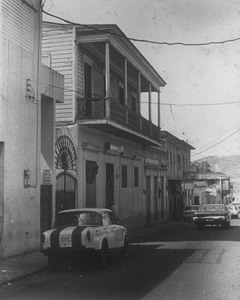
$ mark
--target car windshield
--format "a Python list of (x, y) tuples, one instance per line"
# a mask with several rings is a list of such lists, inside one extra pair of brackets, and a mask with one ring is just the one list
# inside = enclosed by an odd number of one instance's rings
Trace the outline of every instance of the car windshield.
[(223, 205), (216, 205), (212, 204), (214, 205), (206, 205), (200, 206), (199, 211), (200, 212), (208, 211), (212, 212), (225, 211), (225, 206)]
[(61, 227), (76, 226), (99, 226), (101, 225), (101, 221), (100, 216), (97, 212), (68, 212), (64, 213), (59, 213), (56, 220), (54, 227), (55, 228)]
[(197, 206), (187, 206), (185, 210), (198, 210), (199, 206), (195, 205)]

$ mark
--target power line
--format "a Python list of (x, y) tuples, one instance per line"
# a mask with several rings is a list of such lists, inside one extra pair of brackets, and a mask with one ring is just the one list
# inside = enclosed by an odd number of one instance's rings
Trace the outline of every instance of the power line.
[[(240, 102), (240, 101), (232, 101), (230, 102), (226, 102), (208, 103), (188, 103), (184, 104), (170, 103), (164, 103), (160, 102), (160, 105), (163, 106), (173, 106), (177, 107), (196, 106), (211, 106), (224, 105), (235, 104), (239, 104)], [(81, 91), (68, 88), (51, 85), (50, 85), (46, 83), (39, 82), (37, 83), (48, 86), (48, 88), (57, 88), (63, 90), (67, 92), (75, 92), (79, 94), (81, 93), (79, 92)], [(91, 98), (97, 98), (105, 98), (101, 95), (97, 95)], [(146, 101), (141, 101), (142, 104), (147, 104), (150, 102)], [(151, 104), (158, 105), (158, 102), (156, 102), (152, 101)], [(117, 98), (115, 97), (111, 97), (109, 98), (117, 100)], [(36, 81), (32, 80), (34, 82), (38, 82)], [(84, 97), (83, 98), (84, 100)]]
[(94, 26), (92, 26), (84, 24), (76, 23), (60, 17), (45, 11), (43, 8), (45, 2), (44, 2), (41, 8), (42, 12), (47, 15), (60, 20), (66, 23), (77, 26), (81, 26), (87, 28), (113, 35), (129, 40), (137, 42), (142, 42), (146, 43), (162, 45), (173, 46), (179, 45), (182, 46), (201, 46), (216, 45), (229, 43), (233, 42), (240, 41), (240, 37), (239, 37), (232, 39), (228, 39), (220, 41), (214, 41), (198, 43), (192, 43), (174, 42), (170, 42), (162, 41), (162, 42), (144, 39), (140, 39), (128, 37), (126, 35), (113, 32), (109, 30), (100, 29)]
[(209, 147), (197, 153), (192, 155), (192, 157), (196, 156), (204, 152), (205, 152), (210, 149), (225, 141), (227, 139), (234, 135), (239, 131), (240, 131), (240, 129), (237, 130), (233, 133), (220, 141)]
[(165, 103), (160, 103), (160, 105), (165, 105), (176, 106), (180, 107), (191, 106), (211, 106), (220, 105), (235, 104), (240, 103), (240, 101), (234, 101), (230, 102), (226, 102), (210, 103), (201, 103), (193, 104), (195, 103), (189, 104), (181, 104)]

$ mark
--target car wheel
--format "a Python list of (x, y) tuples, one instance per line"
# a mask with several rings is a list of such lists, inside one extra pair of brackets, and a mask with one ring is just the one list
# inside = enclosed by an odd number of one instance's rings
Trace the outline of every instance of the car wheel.
[(48, 266), (51, 270), (55, 270), (57, 269), (59, 260), (58, 257), (51, 255), (49, 255), (48, 258)]
[(203, 227), (203, 225), (197, 223), (196, 225), (197, 229), (202, 229)]
[(128, 251), (128, 241), (126, 235), (124, 239), (124, 245), (122, 250), (121, 248), (120, 254), (121, 259), (122, 258), (127, 257)]
[(226, 229), (230, 228), (230, 221), (227, 221), (223, 224), (221, 225)]
[(237, 220), (239, 217), (237, 213), (236, 218)]
[(99, 265), (101, 268), (105, 268), (107, 266), (108, 252), (108, 244), (106, 240), (104, 240), (102, 244), (101, 251), (100, 249), (99, 256)]

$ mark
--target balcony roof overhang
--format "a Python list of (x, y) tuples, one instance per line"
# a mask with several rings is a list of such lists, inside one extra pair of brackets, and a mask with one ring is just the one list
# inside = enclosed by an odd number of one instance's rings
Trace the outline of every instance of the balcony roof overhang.
[(124, 57), (126, 57), (136, 69), (140, 71), (145, 78), (150, 81), (157, 91), (159, 91), (159, 88), (165, 86), (166, 83), (157, 72), (154, 68), (141, 53), (130, 40), (125, 35), (120, 29), (117, 25), (109, 24), (107, 25), (90, 25), (97, 29), (83, 27), (79, 26), (76, 27), (77, 34), (76, 39), (77, 44), (91, 44), (95, 43), (108, 42), (118, 52)]
[(139, 133), (129, 128), (114, 121), (106, 119), (102, 120), (79, 120), (77, 121), (78, 125), (85, 126), (98, 130), (100, 130), (105, 133), (117, 136), (131, 141), (132, 142), (139, 144), (143, 146), (150, 146), (161, 147), (162, 145), (161, 140), (157, 141), (141, 133)]

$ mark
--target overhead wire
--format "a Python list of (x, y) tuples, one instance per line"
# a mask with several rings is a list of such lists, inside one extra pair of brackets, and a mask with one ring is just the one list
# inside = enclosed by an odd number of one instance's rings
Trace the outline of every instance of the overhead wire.
[(113, 35), (122, 38), (136, 42), (140, 42), (154, 44), (161, 45), (174, 46), (178, 45), (183, 46), (201, 46), (216, 45), (230, 43), (238, 41), (240, 41), (240, 37), (218, 41), (203, 42), (197, 43), (187, 43), (176, 41), (178, 42), (156, 41), (145, 39), (140, 39), (131, 37), (127, 37), (127, 36), (123, 34), (119, 34), (110, 30), (102, 29), (95, 27), (97, 26), (83, 24), (70, 21), (66, 19), (47, 12), (43, 9), (45, 3), (45, 1), (41, 7), (42, 12), (47, 15), (51, 17), (55, 18), (69, 24), (76, 26), (80, 26), (97, 31)]
[(193, 157), (203, 153), (204, 152), (205, 152), (214, 147), (218, 145), (234, 135), (238, 132), (240, 131), (240, 129), (237, 130), (231, 134), (220, 141), (209, 147), (199, 152), (192, 155), (190, 156)]
[[(160, 102), (160, 105), (163, 106), (172, 106), (179, 107), (194, 106), (198, 106), (196, 107), (203, 106), (214, 106), (223, 105), (236, 104), (240, 104), (240, 101), (232, 101), (230, 102), (226, 102), (208, 103), (190, 103), (182, 104), (172, 103), (168, 103)], [(61, 89), (67, 92), (75, 92), (80, 94), (80, 92), (79, 90), (71, 89), (69, 88), (56, 86), (47, 84), (47, 83), (38, 82), (38, 83), (43, 85), (47, 85), (49, 90), (49, 88), (56, 88)], [(91, 97), (94, 98), (102, 97), (105, 98), (102, 95), (96, 95), (95, 97)], [(158, 105), (158, 102), (156, 102), (152, 101), (151, 104)], [(141, 101), (141, 103), (145, 103), (147, 104), (150, 102), (146, 101)], [(118, 98), (114, 97), (111, 97), (111, 98), (116, 100)], [(32, 80), (33, 82), (37, 82), (37, 81)]]

